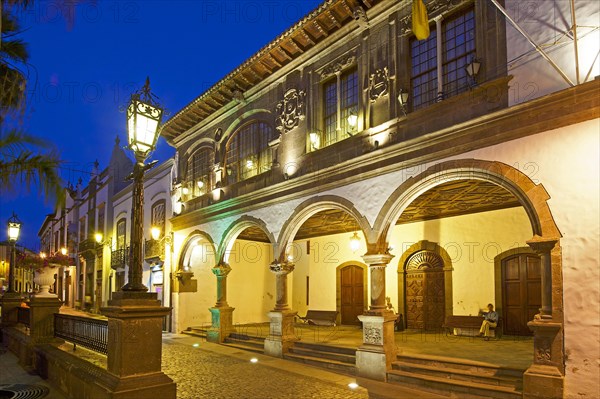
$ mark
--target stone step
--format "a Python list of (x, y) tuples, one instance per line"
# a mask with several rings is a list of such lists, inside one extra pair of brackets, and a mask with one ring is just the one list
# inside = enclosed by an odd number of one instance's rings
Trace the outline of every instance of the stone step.
[(416, 354), (397, 354), (397, 361), (404, 363), (432, 366), (439, 368), (445, 368), (455, 370), (461, 370), (468, 371), (482, 375), (509, 377), (514, 377), (522, 379), (525, 369), (501, 366), (472, 360), (430, 355)]
[(484, 374), (474, 371), (453, 368), (441, 367), (434, 365), (421, 364), (397, 361), (392, 363), (392, 369), (433, 376), (449, 379), (476, 382), (490, 385), (510, 387), (520, 390), (522, 389), (522, 377), (499, 375), (494, 375)]
[(182, 334), (202, 338), (207, 338), (207, 334), (206, 331), (198, 330), (192, 329), (194, 330), (188, 330), (182, 331)]
[(261, 347), (252, 346), (244, 344), (240, 344), (236, 342), (227, 342), (227, 341), (222, 344), (229, 347), (238, 349), (251, 352), (262, 354), (264, 354), (264, 349), (265, 348)]
[(320, 352), (338, 353), (352, 356), (356, 356), (356, 348), (343, 347), (321, 344), (309, 343), (301, 341), (297, 341), (294, 343), (294, 347), (299, 348), (307, 349)]
[(492, 385), (470, 381), (457, 380), (399, 370), (391, 370), (387, 372), (387, 378), (388, 382), (406, 385), (430, 392), (449, 396), (454, 395), (463, 399), (479, 399), (483, 398), (506, 399), (522, 399), (522, 392), (512, 387)]
[(356, 361), (356, 356), (347, 354), (333, 352), (329, 352), (319, 351), (307, 348), (294, 346), (289, 349), (290, 352), (298, 355), (311, 356), (309, 357), (322, 358), (332, 360), (334, 360), (348, 364), (355, 365)]
[(349, 364), (344, 362), (318, 357), (297, 354), (289, 352), (283, 354), (283, 358), (294, 361), (338, 372), (351, 375), (356, 375), (356, 369), (354, 364)]
[(251, 348), (260, 349), (262, 352), (264, 349), (264, 339), (256, 338), (245, 338), (247, 339), (232, 337), (231, 335), (225, 338), (224, 343), (229, 344), (234, 344), (240, 346), (246, 346)]

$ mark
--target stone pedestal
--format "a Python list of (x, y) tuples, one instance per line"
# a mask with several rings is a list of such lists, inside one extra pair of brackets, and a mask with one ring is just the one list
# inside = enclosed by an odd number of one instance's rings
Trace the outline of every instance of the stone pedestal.
[(386, 372), (391, 366), (391, 362), (396, 358), (396, 349), (394, 337), (394, 323), (396, 316), (391, 312), (383, 311), (385, 312), (368, 312), (367, 314), (357, 316), (363, 325), (363, 343), (358, 349), (356, 353), (356, 362), (357, 372), (359, 376), (382, 381), (386, 381)]
[(523, 399), (556, 399), (563, 398), (564, 384), (564, 376), (561, 371), (563, 358), (562, 353), (561, 340), (559, 336), (562, 332), (562, 325), (559, 323), (539, 320), (535, 320), (528, 323), (528, 327), (534, 332), (534, 364), (528, 368), (523, 377)]
[(17, 309), (20, 305), (22, 301), (20, 294), (16, 292), (6, 292), (0, 300), (1, 312), (1, 323), (2, 327), (6, 327), (13, 326), (18, 323), (18, 316)]
[(30, 344), (34, 345), (39, 344), (47, 343), (55, 341), (54, 334), (54, 314), (59, 312), (62, 302), (56, 297), (34, 297), (29, 301), (30, 313), (30, 335), (31, 339)]
[(222, 343), (229, 334), (235, 331), (232, 321), (232, 314), (235, 308), (227, 306), (228, 307), (214, 307), (209, 309), (212, 316), (212, 326), (207, 332), (207, 339), (209, 342)]
[(282, 357), (297, 340), (297, 338), (294, 332), (294, 318), (298, 312), (290, 310), (284, 310), (282, 311), (272, 311), (267, 314), (270, 320), (270, 329), (269, 336), (265, 339), (264, 346), (265, 354), (276, 357)]
[(161, 371), (162, 339), (162, 330), (163, 318), (170, 313), (171, 308), (162, 307), (155, 293), (139, 292), (132, 291), (128, 292), (120, 291), (113, 294), (113, 299), (108, 302), (109, 306), (101, 309), (102, 314), (108, 317), (109, 335), (108, 341), (107, 370), (115, 377), (110, 382), (108, 387), (114, 398), (138, 398), (155, 397), (176, 399), (176, 385), (170, 378)]

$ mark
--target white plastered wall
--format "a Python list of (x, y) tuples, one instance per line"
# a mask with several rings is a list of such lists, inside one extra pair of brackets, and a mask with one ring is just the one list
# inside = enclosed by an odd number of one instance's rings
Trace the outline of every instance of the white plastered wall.
[[(572, 82), (577, 84), (574, 42), (570, 37), (564, 35), (572, 26), (570, 0), (505, 0), (505, 9), (524, 31), (530, 35), (533, 39), (563, 71)], [(515, 76), (510, 83), (509, 96), (510, 105), (527, 101), (569, 87), (569, 85), (560, 75), (507, 20), (507, 50), (508, 74)], [(593, 0), (575, 0), (575, 12), (577, 28), (580, 77), (580, 82), (590, 81), (600, 74), (600, 59), (597, 58), (600, 47), (600, 32), (598, 28), (600, 21), (600, 2)]]

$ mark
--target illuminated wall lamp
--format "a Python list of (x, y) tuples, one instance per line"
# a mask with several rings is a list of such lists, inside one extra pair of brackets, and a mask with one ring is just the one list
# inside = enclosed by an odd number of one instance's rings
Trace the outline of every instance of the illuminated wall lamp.
[(357, 233), (358, 232), (354, 232), (353, 236), (350, 239), (350, 247), (353, 252), (356, 252), (360, 247), (360, 238)]
[(400, 92), (398, 96), (398, 100), (402, 111), (405, 117), (407, 115), (406, 108), (409, 97), (409, 93), (400, 89)]
[(315, 150), (319, 149), (320, 143), (320, 137), (319, 133), (315, 132), (311, 132), (309, 135), (309, 139), (311, 144), (311, 148)]
[(478, 59), (474, 58), (473, 58), (470, 63), (466, 65), (465, 69), (467, 73), (471, 78), (472, 82), (472, 86), (476, 86), (477, 84), (476, 78), (480, 70), (481, 64), (481, 63)]

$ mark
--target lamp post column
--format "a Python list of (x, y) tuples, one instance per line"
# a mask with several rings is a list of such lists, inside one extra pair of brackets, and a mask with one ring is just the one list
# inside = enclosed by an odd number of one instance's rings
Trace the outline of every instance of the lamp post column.
[(144, 198), (143, 179), (144, 173), (148, 166), (143, 164), (143, 159), (136, 154), (136, 161), (132, 175), (133, 180), (132, 207), (131, 235), (129, 259), (128, 282), (122, 289), (124, 291), (130, 291), (147, 292), (148, 288), (142, 284), (142, 275), (143, 271), (142, 266), (143, 253), (142, 252), (143, 230), (143, 206)]

